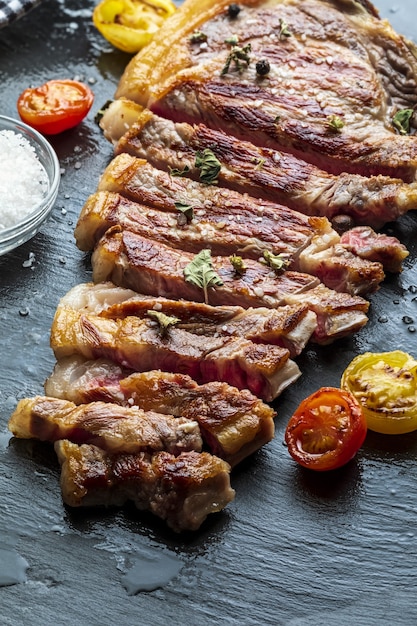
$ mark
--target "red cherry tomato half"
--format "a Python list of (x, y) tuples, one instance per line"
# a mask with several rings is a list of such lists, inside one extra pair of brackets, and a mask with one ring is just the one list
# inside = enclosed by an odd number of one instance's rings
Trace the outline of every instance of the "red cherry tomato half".
[(94, 95), (88, 86), (75, 80), (51, 80), (40, 86), (26, 89), (19, 97), (17, 103), (17, 108), (20, 118), (24, 122), (43, 134), (48, 135), (58, 134), (77, 125), (85, 118), (93, 103)]
[(290, 454), (301, 466), (318, 471), (324, 471), (339, 468), (351, 460), (362, 445), (365, 439), (367, 431), (366, 421), (361, 406), (351, 393), (337, 388), (329, 387), (323, 387), (301, 402), (298, 408), (290, 419), (285, 432), (285, 440)]

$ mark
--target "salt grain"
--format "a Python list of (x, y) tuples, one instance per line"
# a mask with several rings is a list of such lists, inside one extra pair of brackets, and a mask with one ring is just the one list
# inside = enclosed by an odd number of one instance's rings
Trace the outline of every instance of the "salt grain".
[(47, 194), (49, 184), (47, 173), (37, 157), (35, 150), (28, 140), (20, 134), (10, 130), (1, 130), (0, 135), (0, 230), (14, 226), (28, 216)]

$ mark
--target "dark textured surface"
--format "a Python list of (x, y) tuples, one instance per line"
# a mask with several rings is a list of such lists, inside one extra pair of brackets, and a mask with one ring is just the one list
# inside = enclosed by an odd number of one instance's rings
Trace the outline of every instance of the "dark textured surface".
[[(357, 336), (328, 348), (308, 350), (299, 361), (304, 376), (279, 399), (276, 439), (231, 475), (237, 498), (224, 513), (211, 517), (198, 533), (181, 538), (169, 532), (162, 523), (129, 507), (119, 511), (71, 511), (62, 506), (57, 462), (51, 447), (30, 442), (10, 442), (6, 422), (18, 399), (43, 392), (43, 382), (55, 362), (49, 346), (49, 329), (58, 300), (71, 286), (90, 279), (89, 261), (74, 245), (73, 228), (84, 199), (95, 190), (98, 179), (112, 152), (93, 121), (93, 115), (113, 93), (128, 57), (107, 47), (91, 25), (92, 2), (67, 2), (46, 0), (28, 16), (0, 32), (0, 113), (16, 117), (16, 97), (25, 87), (55, 77), (78, 77), (91, 83), (97, 97), (90, 118), (78, 128), (53, 140), (63, 171), (60, 193), (54, 212), (35, 239), (0, 260), (0, 319), (1, 337), (0, 410), (0, 551), (21, 555), (28, 563), (27, 582), (0, 588), (0, 623), (7, 626), (144, 624), (267, 624), (296, 626), (329, 624), (410, 625), (417, 623), (416, 589), (417, 433), (398, 437), (369, 435), (356, 460), (332, 475), (310, 475), (294, 465), (281, 441), (288, 417), (300, 400), (323, 384), (338, 385), (341, 372), (354, 355), (367, 350), (382, 351), (403, 348), (417, 356), (417, 336), (403, 320), (405, 315), (417, 320), (417, 216), (411, 214), (396, 224), (392, 231), (412, 250), (402, 275), (389, 278), (372, 300), (370, 324)], [(179, 574), (160, 589), (129, 596), (123, 584), (127, 570), (174, 555), (183, 563)], [(380, 12), (405, 34), (417, 38), (414, 0), (393, 3), (379, 0)]]

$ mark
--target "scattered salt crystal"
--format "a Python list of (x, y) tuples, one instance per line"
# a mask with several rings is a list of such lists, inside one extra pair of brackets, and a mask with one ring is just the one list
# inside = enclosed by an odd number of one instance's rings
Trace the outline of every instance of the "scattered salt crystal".
[(31, 253), (30, 251), (28, 259), (23, 262), (22, 265), (24, 268), (28, 267), (32, 267), (35, 261), (35, 255), (32, 251)]
[(0, 135), (0, 230), (14, 226), (28, 216), (47, 194), (49, 184), (47, 174), (37, 156), (34, 148), (27, 139), (20, 134), (10, 130), (1, 130)]

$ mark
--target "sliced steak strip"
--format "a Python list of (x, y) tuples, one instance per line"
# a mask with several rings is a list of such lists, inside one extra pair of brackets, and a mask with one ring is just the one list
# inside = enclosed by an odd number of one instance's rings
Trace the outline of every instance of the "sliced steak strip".
[(304, 304), (284, 305), (276, 309), (263, 307), (249, 308), (220, 306), (214, 307), (201, 303), (135, 294), (129, 290), (124, 290), (110, 283), (86, 283), (75, 286), (61, 299), (61, 304), (81, 311), (94, 313), (102, 317), (113, 319), (123, 319), (129, 316), (148, 319), (150, 310), (173, 316), (178, 320), (176, 327), (200, 336), (216, 337), (242, 337), (257, 343), (266, 343), (280, 346), (288, 349), (292, 357), (297, 356), (303, 350), (317, 326), (316, 314)]
[[(259, 147), (247, 141), (240, 140), (220, 130), (211, 129), (202, 124), (192, 126), (185, 123), (176, 123), (158, 116), (147, 110), (143, 110), (133, 126), (116, 142), (115, 154), (127, 153), (146, 160), (158, 169), (183, 171), (185, 176), (200, 180), (201, 169), (195, 166), (197, 154), (208, 150), (212, 151), (221, 164), (218, 179), (220, 185), (255, 197), (280, 203), (307, 215), (325, 216), (330, 219), (340, 215), (349, 215), (356, 224), (380, 227), (387, 222), (392, 221), (417, 206), (417, 183), (406, 184), (401, 180), (380, 175), (368, 177), (346, 173), (332, 175), (303, 160), (285, 152)], [(120, 115), (120, 107), (129, 105), (122, 100), (114, 102), (106, 111), (104, 119)]]
[(155, 411), (198, 422), (203, 440), (213, 454), (227, 461), (232, 467), (270, 441), (274, 435), (274, 410), (246, 390), (239, 390), (225, 383), (214, 382), (198, 385), (187, 375), (167, 373), (156, 370), (128, 375), (124, 369), (110, 361), (102, 360), (87, 361), (76, 355), (57, 362), (51, 375), (46, 382), (45, 390), (48, 395), (72, 401), (79, 405), (95, 401), (113, 402), (128, 407), (135, 405), (146, 411)]
[(84, 444), (80, 446), (66, 440), (56, 442), (55, 447), (61, 467), (61, 489), (64, 502), (71, 507), (90, 506), (121, 506), (131, 499), (139, 510), (147, 510), (166, 521), (167, 525), (176, 532), (197, 530), (209, 514), (220, 511), (234, 499), (235, 492), (230, 485), (230, 466), (224, 461), (205, 452), (200, 453), (194, 452), (183, 453), (176, 457), (166, 452), (111, 455), (102, 449), (92, 445)]
[[(314, 331), (313, 340), (325, 343), (360, 329), (367, 321), (366, 313), (370, 304), (361, 297), (336, 292), (320, 284), (318, 280), (309, 275), (288, 271), (278, 275), (268, 267), (258, 262), (247, 259), (245, 273), (238, 277), (229, 260), (217, 256), (213, 260), (214, 269), (223, 281), (223, 285), (209, 290), (210, 303), (216, 305), (237, 305), (247, 308), (260, 306), (274, 308), (295, 302), (304, 303), (322, 319), (317, 320), (320, 330)], [(184, 280), (184, 269), (195, 257), (183, 251), (178, 251), (127, 231), (122, 232), (115, 227), (108, 230), (99, 242), (92, 256), (94, 282), (110, 281), (118, 285), (153, 295), (204, 302), (203, 290)], [(342, 326), (338, 321), (341, 314), (344, 319)], [(326, 303), (325, 308), (320, 304), (323, 299)], [(327, 327), (330, 333), (324, 332)]]
[(403, 261), (409, 254), (404, 245), (399, 242), (397, 238), (381, 233), (377, 233), (367, 226), (363, 226), (350, 229), (341, 236), (341, 242), (344, 248), (363, 258), (372, 258), (372, 260), (379, 260), (387, 271), (395, 273), (401, 271)]
[[(353, 0), (341, 3), (336, 0), (305, 0), (297, 2), (289, 0), (242, 0), (238, 19), (230, 19), (225, 9), (229, 3), (222, 0), (190, 0), (174, 19), (168, 20), (150, 45), (130, 61), (115, 96), (123, 96), (176, 121), (193, 123), (198, 122), (266, 147), (283, 148), (333, 174), (345, 171), (369, 175), (384, 174), (411, 182), (415, 177), (417, 158), (417, 142), (414, 136), (400, 136), (393, 124), (395, 113), (405, 109), (414, 109), (417, 99), (417, 60), (411, 46), (384, 21)], [(256, 72), (256, 63), (261, 60), (268, 61), (271, 70), (265, 77)], [(235, 61), (236, 46), (248, 54), (248, 63)], [(195, 30), (203, 32), (207, 39), (203, 46), (191, 36)], [(411, 133), (415, 131), (415, 120), (411, 119)], [(235, 45), (224, 43), (234, 39)]]
[(338, 243), (340, 237), (330, 227), (329, 223), (323, 224), (324, 228), (311, 228), (310, 234), (304, 233), (280, 220), (280, 209), (265, 209), (259, 216), (249, 215), (230, 208), (227, 212), (213, 208), (193, 211), (193, 218), (189, 220), (181, 213), (174, 215), (170, 212), (153, 209), (125, 198), (119, 194), (104, 191), (91, 195), (81, 211), (75, 233), (77, 244), (80, 248), (93, 247), (108, 228), (114, 225), (178, 249), (196, 253), (205, 247), (210, 248), (213, 255), (229, 256), (236, 255), (246, 258), (260, 259), (264, 253), (285, 254), (294, 270), (306, 271), (322, 280), (328, 287), (354, 294), (363, 295), (377, 290), (385, 276), (382, 265), (357, 256)]
[[(218, 226), (228, 224), (237, 237), (247, 233), (248, 229), (257, 234), (258, 239), (270, 239), (269, 230), (274, 233), (272, 241), (296, 247), (301, 246), (303, 241), (314, 238), (330, 251), (340, 240), (340, 236), (331, 226), (328, 220), (323, 217), (307, 216), (279, 204), (213, 185), (202, 184), (183, 177), (175, 177), (155, 168), (145, 161), (126, 154), (121, 154), (112, 160), (105, 170), (99, 182), (98, 191), (115, 192), (133, 201), (178, 215), (177, 201), (195, 208), (195, 213), (203, 217), (208, 215)], [(85, 228), (85, 236), (82, 223), (76, 229), (76, 234), (82, 247), (88, 249), (92, 244), (91, 236)], [(370, 245), (367, 258), (372, 261), (380, 258), (378, 246), (373, 259)], [(309, 263), (305, 258), (298, 263)], [(280, 235), (276, 235), (278, 224)], [(387, 265), (391, 257), (387, 256)], [(240, 218), (233, 219), (237, 214)]]
[(240, 337), (213, 337), (199, 336), (175, 327), (169, 329), (168, 333), (162, 334), (156, 322), (135, 317), (113, 320), (82, 312), (65, 305), (58, 305), (51, 329), (51, 346), (58, 360), (78, 353), (87, 359), (106, 358), (132, 370), (141, 372), (156, 369), (187, 374), (197, 382), (224, 381), (240, 389), (248, 389), (257, 396), (270, 402), (301, 375), (299, 368), (291, 359), (287, 349), (269, 344), (257, 344)]
[(122, 406), (112, 403), (97, 401), (77, 406), (70, 401), (44, 396), (37, 396), (20, 400), (9, 421), (8, 427), (15, 437), (28, 439), (35, 438), (44, 441), (54, 442), (61, 439), (67, 439), (76, 443), (89, 443), (100, 447), (111, 453), (125, 452), (129, 453), (161, 451), (165, 450), (174, 455), (193, 450), (202, 451), (202, 441), (199, 427), (197, 422), (188, 418), (157, 413), (152, 409), (145, 411), (136, 406)]

